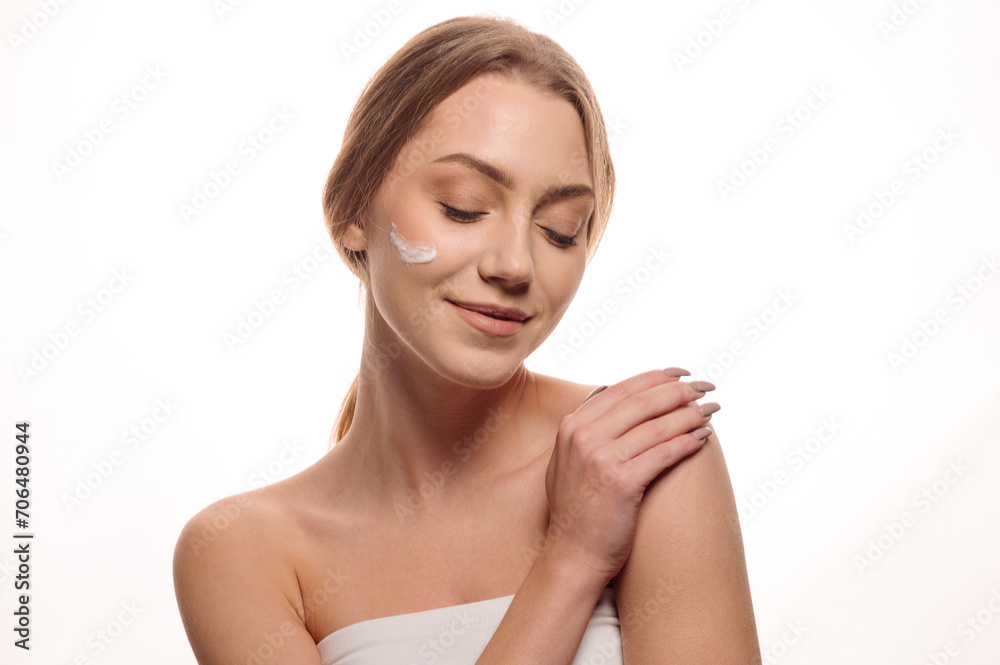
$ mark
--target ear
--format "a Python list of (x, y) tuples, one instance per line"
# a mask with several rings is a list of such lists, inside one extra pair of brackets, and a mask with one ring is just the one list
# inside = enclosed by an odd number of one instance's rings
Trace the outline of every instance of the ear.
[(355, 222), (351, 222), (345, 232), (342, 238), (343, 245), (354, 251), (363, 251), (367, 249), (367, 241), (363, 230), (359, 223)]

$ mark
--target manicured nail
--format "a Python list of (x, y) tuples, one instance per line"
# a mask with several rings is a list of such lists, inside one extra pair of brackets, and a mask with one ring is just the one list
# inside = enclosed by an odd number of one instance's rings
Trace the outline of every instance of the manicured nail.
[(714, 402), (710, 402), (698, 406), (698, 410), (699, 410), (702, 416), (708, 416), (716, 412), (721, 408), (720, 404)]
[(673, 377), (689, 376), (690, 372), (684, 369), (676, 367), (669, 367), (664, 370), (664, 372)]
[(703, 440), (712, 434), (712, 430), (707, 427), (702, 427), (690, 433), (697, 439)]
[(711, 382), (698, 380), (690, 383), (691, 387), (700, 392), (705, 392), (713, 390), (716, 388)]

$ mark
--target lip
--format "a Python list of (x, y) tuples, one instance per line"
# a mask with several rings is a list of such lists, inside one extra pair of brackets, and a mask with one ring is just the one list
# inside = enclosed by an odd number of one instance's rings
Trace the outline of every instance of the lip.
[(448, 301), (462, 308), (483, 314), (492, 318), (521, 322), (522, 323), (530, 317), (520, 309), (514, 308), (506, 307), (490, 303), (478, 303), (450, 300)]
[[(515, 308), (508, 308), (486, 303), (467, 303), (448, 300), (446, 301), (453, 305), (458, 315), (471, 325), (481, 331), (494, 336), (503, 337), (509, 337), (514, 335), (524, 327), (524, 322), (530, 318), (522, 311)], [(512, 318), (498, 318), (501, 316)]]

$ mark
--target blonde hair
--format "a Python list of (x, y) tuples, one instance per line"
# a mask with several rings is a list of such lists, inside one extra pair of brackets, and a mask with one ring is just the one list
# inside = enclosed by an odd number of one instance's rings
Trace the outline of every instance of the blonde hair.
[[(438, 104), (477, 75), (491, 73), (517, 78), (571, 102), (581, 118), (587, 147), (587, 156), (595, 194), (595, 206), (587, 231), (587, 262), (591, 259), (605, 229), (614, 199), (615, 179), (604, 120), (591, 85), (577, 62), (559, 45), (547, 36), (528, 30), (511, 19), (487, 16), (466, 16), (445, 20), (418, 33), (386, 61), (366, 84), (348, 120), (340, 150), (328, 176), (323, 193), (323, 209), (326, 227), (343, 261), (366, 286), (368, 266), (365, 253), (344, 246), (343, 237), (350, 224), (363, 225), (371, 203), (407, 142), (418, 133)], [(331, 445), (345, 436), (353, 420), (359, 376), (355, 377), (341, 406), (334, 429)]]

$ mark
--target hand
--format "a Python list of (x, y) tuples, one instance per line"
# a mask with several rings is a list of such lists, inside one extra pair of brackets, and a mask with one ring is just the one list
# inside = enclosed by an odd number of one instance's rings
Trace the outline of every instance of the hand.
[(696, 401), (715, 387), (707, 381), (684, 382), (661, 369), (638, 375), (608, 387), (590, 398), (561, 422), (546, 474), (546, 490), (550, 512), (545, 554), (549, 557), (563, 558), (589, 579), (600, 578), (604, 585), (621, 570), (628, 558), (635, 532), (641, 500), (647, 486), (663, 471), (701, 447), (711, 432), (705, 425), (719, 405), (714, 402), (699, 406)]

